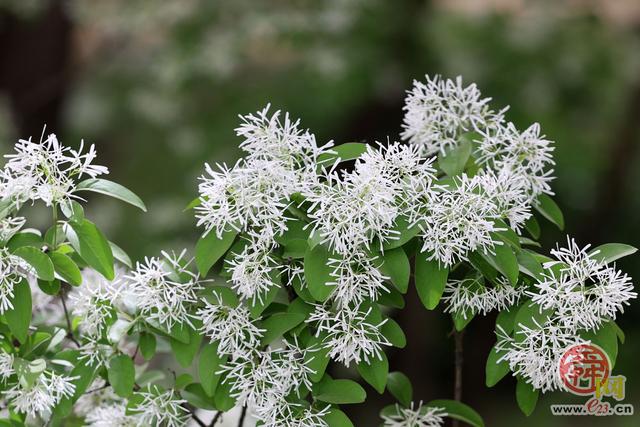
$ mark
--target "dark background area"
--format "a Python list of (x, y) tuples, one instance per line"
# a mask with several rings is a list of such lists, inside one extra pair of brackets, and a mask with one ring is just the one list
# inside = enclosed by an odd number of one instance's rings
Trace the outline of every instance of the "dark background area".
[[(0, 143), (5, 154), (18, 138), (39, 137), (44, 124), (68, 145), (77, 145), (81, 138), (97, 145), (100, 163), (110, 167), (112, 179), (136, 191), (150, 207), (147, 214), (100, 197), (93, 198), (87, 209), (109, 236), (137, 259), (163, 248), (192, 247), (198, 234), (192, 214), (181, 210), (197, 193), (197, 179), (205, 162), (233, 162), (240, 155), (233, 129), (238, 123), (237, 115), (256, 111), (268, 103), (289, 112), (315, 133), (319, 142), (382, 141), (398, 139), (405, 91), (425, 74), (462, 75), (466, 82), (476, 82), (496, 108), (511, 104), (507, 117), (521, 127), (540, 121), (547, 136), (556, 142), (556, 199), (565, 213), (567, 226), (562, 233), (546, 223), (542, 233), (545, 251), (569, 234), (582, 243), (624, 242), (640, 247), (640, 190), (640, 2), (636, 0), (533, 1), (515, 0), (438, 1), (330, 0), (214, 1), (68, 0), (1, 0), (0, 5)], [(551, 393), (540, 400), (536, 412), (527, 419), (518, 411), (514, 396), (515, 381), (507, 378), (490, 390), (484, 386), (484, 363), (493, 341), (494, 315), (472, 320), (465, 336), (464, 401), (482, 413), (488, 426), (637, 426), (640, 416), (599, 419), (551, 417), (548, 404), (581, 402), (564, 393)], [(415, 401), (451, 397), (453, 393), (453, 344), (450, 318), (438, 312), (427, 312), (411, 292), (405, 310), (397, 315), (410, 341), (406, 349), (392, 354), (391, 365), (412, 377)], [(619, 355), (615, 373), (627, 375), (627, 403), (634, 403), (640, 412), (640, 306), (636, 300), (619, 322), (628, 338)], [(357, 426), (376, 425), (378, 411), (392, 399), (369, 390), (368, 403), (346, 408)], [(618, 264), (634, 277), (640, 277), (638, 255), (623, 260)]]

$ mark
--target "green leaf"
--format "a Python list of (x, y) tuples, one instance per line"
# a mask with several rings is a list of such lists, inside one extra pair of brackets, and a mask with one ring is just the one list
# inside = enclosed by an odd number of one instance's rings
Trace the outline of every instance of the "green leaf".
[(210, 232), (200, 238), (196, 244), (195, 253), (195, 259), (198, 270), (203, 277), (206, 276), (211, 267), (226, 253), (233, 243), (237, 235), (237, 231), (233, 230), (223, 232), (222, 237), (218, 238), (215, 231), (211, 230)]
[(560, 230), (564, 229), (564, 220), (562, 212), (558, 206), (552, 198), (545, 194), (542, 194), (538, 197), (537, 204), (534, 204), (535, 209), (547, 219), (557, 226)]
[(328, 403), (339, 404), (351, 404), (364, 402), (366, 398), (366, 392), (359, 384), (351, 380), (345, 379), (340, 379), (334, 380), (326, 376), (321, 382), (316, 384), (314, 388), (314, 397), (318, 400)]
[(262, 323), (261, 329), (265, 329), (261, 342), (262, 346), (269, 344), (286, 332), (294, 328), (304, 320), (306, 316), (301, 313), (292, 313), (282, 312), (280, 313), (276, 313), (264, 320)]
[(380, 268), (382, 274), (389, 277), (391, 281), (400, 292), (405, 293), (407, 292), (410, 275), (410, 265), (408, 257), (402, 248), (398, 248), (394, 249), (386, 250), (382, 256), (382, 260), (383, 262)]
[(44, 281), (40, 279), (38, 279), (38, 285), (39, 287), (45, 294), (53, 296), (57, 295), (60, 290), (61, 286), (61, 282), (57, 279), (52, 280), (54, 281)]
[(31, 290), (28, 281), (23, 278), (20, 282), (14, 285), (13, 290), (13, 296), (8, 300), (13, 308), (6, 310), (4, 314), (9, 329), (14, 336), (22, 343), (26, 341), (32, 314), (32, 303)]
[(318, 165), (325, 167), (331, 167), (338, 158), (340, 162), (357, 159), (360, 156), (367, 151), (367, 144), (355, 142), (349, 142), (351, 143), (346, 143), (330, 148), (335, 153), (323, 153), (318, 156)]
[(35, 247), (39, 249), (45, 244), (41, 236), (31, 231), (22, 231), (15, 234), (11, 237), (7, 243), (7, 248), (13, 253), (19, 248), (25, 246), (31, 246)]
[(85, 216), (84, 214), (84, 210), (81, 204), (74, 200), (70, 200), (72, 201), (60, 203), (60, 207), (62, 212), (68, 219), (72, 219), (78, 221), (82, 220)]
[(502, 327), (506, 334), (510, 334), (514, 329), (516, 316), (518, 312), (519, 308), (518, 306), (512, 306), (507, 309), (500, 311), (496, 319), (496, 331), (498, 326)]
[(456, 312), (452, 314), (452, 318), (454, 323), (455, 330), (459, 332), (463, 330), (470, 322), (475, 316), (475, 314), (467, 313), (467, 314), (460, 312)]
[(304, 259), (304, 275), (307, 282), (309, 291), (314, 298), (318, 301), (325, 301), (329, 296), (333, 290), (334, 286), (326, 284), (335, 280), (331, 275), (333, 268), (329, 264), (330, 252), (322, 245), (316, 245), (313, 249), (309, 248), (306, 253)]
[(201, 202), (202, 202), (200, 197), (196, 197), (187, 204), (183, 210), (183, 212), (187, 211), (194, 208), (198, 206), (200, 206)]
[(403, 372), (396, 371), (389, 373), (387, 381), (387, 389), (397, 400), (401, 405), (408, 408), (410, 405), (413, 398), (413, 391), (411, 383), (408, 377)]
[(156, 350), (156, 340), (155, 335), (147, 332), (141, 332), (140, 335), (138, 344), (139, 344), (140, 351), (144, 359), (148, 361), (148, 360), (152, 359), (155, 354)]
[(506, 244), (499, 245), (495, 245), (493, 249), (496, 254), (486, 253), (480, 253), (487, 261), (503, 275), (507, 278), (512, 285), (516, 285), (519, 274), (519, 267), (517, 258), (510, 246)]
[(216, 410), (214, 399), (206, 394), (201, 384), (193, 383), (186, 386), (184, 390), (181, 393), (182, 397), (188, 401), (189, 403), (197, 408), (208, 410)]
[(520, 251), (517, 255), (517, 261), (521, 271), (531, 277), (537, 280), (541, 279), (544, 272), (541, 264), (530, 252), (526, 251)]
[(324, 416), (324, 421), (327, 423), (328, 427), (354, 427), (353, 423), (350, 420), (345, 413), (340, 410), (334, 407), (329, 413)]
[(75, 236), (68, 233), (68, 237), (74, 248), (85, 262), (109, 280), (114, 280), (114, 260), (111, 248), (107, 240), (100, 230), (89, 220), (84, 219), (81, 221), (71, 221), (68, 223), (74, 232)]
[(449, 417), (463, 421), (475, 427), (484, 427), (484, 423), (480, 415), (474, 410), (466, 404), (452, 400), (433, 400), (425, 406), (436, 408), (443, 408)]
[(395, 347), (400, 348), (404, 348), (406, 345), (406, 337), (403, 331), (399, 325), (394, 319), (388, 318), (382, 326), (381, 331), (382, 335)]
[(226, 412), (235, 406), (236, 400), (231, 396), (232, 390), (231, 391), (232, 381), (220, 381), (215, 391), (214, 397), (214, 401), (216, 409), (220, 411)]
[(485, 373), (486, 387), (492, 387), (505, 377), (509, 371), (509, 364), (504, 360), (497, 362), (505, 353), (505, 350), (498, 351), (495, 344), (491, 349), (486, 362)]
[(409, 229), (409, 223), (406, 217), (402, 216), (398, 216), (392, 229), (396, 233), (390, 234), (397, 238), (391, 239), (386, 240), (383, 244), (383, 248), (386, 252), (386, 250), (394, 249), (402, 246), (418, 234), (419, 230), (420, 231), (418, 226), (414, 226)]
[(607, 243), (599, 246), (589, 251), (589, 255), (593, 258), (605, 264), (607, 264), (626, 256), (631, 255), (637, 252), (637, 248), (626, 244), (616, 243)]
[(113, 242), (109, 241), (109, 245), (111, 248), (114, 258), (126, 266), (130, 268), (132, 268), (133, 265), (130, 258), (127, 254), (126, 252)]
[(52, 281), (54, 278), (54, 267), (48, 256), (39, 249), (29, 246), (24, 246), (17, 249), (13, 254), (21, 258), (34, 268), (38, 277), (39, 278), (46, 281)]
[(427, 260), (424, 254), (419, 254), (415, 259), (415, 283), (417, 292), (420, 299), (423, 304), (427, 309), (432, 310), (437, 306), (442, 296), (448, 277), (448, 268), (439, 265), (438, 261), (434, 260)]
[(298, 220), (290, 220), (286, 222), (287, 229), (281, 236), (277, 236), (275, 239), (284, 249), (282, 256), (283, 259), (290, 258), (303, 258), (308, 246), (308, 241), (310, 233), (310, 228), (305, 228), (305, 222)]
[(203, 336), (197, 330), (189, 329), (190, 340), (188, 344), (172, 338), (170, 340), (170, 344), (174, 355), (179, 365), (185, 368), (189, 367), (200, 347)]
[(79, 183), (76, 188), (76, 191), (89, 191), (104, 194), (119, 199), (136, 207), (145, 212), (147, 211), (146, 207), (142, 200), (134, 193), (130, 190), (123, 186), (114, 182), (105, 179), (95, 178), (90, 178)]
[(132, 360), (129, 356), (122, 354), (124, 355), (118, 355), (111, 358), (109, 363), (108, 376), (109, 382), (115, 393), (119, 396), (126, 398), (132, 393), (135, 381), (135, 368)]
[(614, 326), (612, 321), (609, 321), (600, 326), (596, 331), (583, 331), (578, 335), (585, 340), (591, 341), (591, 343), (601, 347), (608, 356), (611, 363), (611, 369), (613, 369), (617, 358), (618, 350), (618, 340), (616, 330), (616, 326)]
[(73, 378), (72, 382), (75, 386), (74, 394), (70, 397), (64, 397), (54, 409), (54, 416), (57, 418), (66, 418), (72, 411), (73, 405), (85, 392), (95, 377), (97, 369), (81, 360), (76, 363), (74, 367), (68, 375), (71, 378)]
[(48, 254), (56, 271), (63, 280), (74, 286), (79, 286), (82, 282), (82, 276), (79, 268), (71, 258), (61, 253), (53, 251)]
[(395, 287), (391, 287), (385, 290), (387, 291), (381, 293), (376, 302), (380, 305), (383, 305), (389, 307), (401, 309), (405, 307), (405, 302), (402, 294)]
[(539, 391), (533, 388), (530, 384), (526, 383), (523, 379), (518, 379), (516, 387), (516, 399), (519, 407), (523, 413), (527, 416), (532, 414), (536, 406), (539, 394)]
[[(280, 288), (279, 286), (271, 286), (267, 293), (263, 296), (261, 301), (257, 298), (251, 303), (249, 308), (250, 314), (252, 319), (258, 319), (263, 312), (274, 300), (277, 295)], [(274, 283), (279, 283), (274, 280)]]
[(304, 357), (305, 365), (314, 372), (310, 376), (311, 382), (317, 382), (322, 379), (329, 363), (329, 359), (328, 354), (331, 348), (324, 347), (321, 337), (312, 336), (307, 344), (307, 348), (316, 350), (314, 351), (306, 351)]
[(449, 176), (456, 176), (463, 172), (471, 153), (472, 144), (467, 138), (462, 138), (457, 145), (452, 146), (445, 150), (445, 153), (440, 153), (438, 157), (438, 163), (441, 170), (445, 172)]
[(508, 225), (504, 221), (500, 220), (493, 220), (497, 228), (501, 229), (501, 231), (495, 231), (496, 235), (499, 236), (502, 241), (512, 246), (517, 252), (520, 248), (520, 236)]
[(381, 394), (384, 392), (387, 381), (389, 367), (389, 363), (385, 353), (381, 352), (382, 358), (373, 357), (367, 362), (363, 360), (357, 365), (357, 369), (362, 378), (374, 388), (377, 392)]
[(539, 239), (541, 232), (540, 226), (537, 220), (536, 220), (535, 216), (532, 215), (525, 223), (525, 228), (534, 239)]
[(219, 367), (226, 361), (226, 357), (221, 358), (218, 354), (218, 344), (214, 342), (206, 345), (201, 349), (198, 367), (199, 378), (203, 388), (207, 395), (214, 396), (220, 378)]

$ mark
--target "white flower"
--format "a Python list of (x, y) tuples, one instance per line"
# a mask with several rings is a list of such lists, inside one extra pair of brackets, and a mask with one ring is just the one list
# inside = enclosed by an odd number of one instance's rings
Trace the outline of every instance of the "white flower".
[(82, 286), (73, 289), (69, 296), (69, 301), (72, 308), (72, 314), (80, 319), (80, 327), (85, 334), (99, 337), (104, 331), (110, 321), (115, 320), (116, 313), (115, 309), (124, 287), (123, 281), (124, 271), (121, 269), (116, 269), (116, 274), (114, 280), (110, 281), (92, 269), (86, 268), (82, 270)]
[(390, 346), (389, 342), (381, 332), (381, 327), (387, 321), (371, 322), (372, 309), (360, 310), (360, 307), (353, 308), (346, 306), (342, 307), (334, 313), (329, 311), (321, 305), (317, 305), (306, 321), (315, 325), (317, 330), (316, 336), (323, 337), (323, 347), (329, 349), (328, 357), (349, 366), (351, 362), (360, 363), (363, 359), (366, 363), (372, 358), (380, 358), (383, 351), (382, 346)]
[(187, 409), (181, 405), (187, 402), (177, 396), (173, 389), (163, 392), (156, 387), (137, 393), (142, 397), (142, 401), (132, 408), (131, 411), (134, 415), (138, 425), (151, 426), (180, 427), (187, 424), (189, 417), (189, 413)]
[(327, 243), (329, 247), (339, 254), (348, 254), (362, 246), (368, 247), (373, 238), (377, 237), (381, 243), (398, 238), (398, 232), (393, 229), (398, 216), (416, 194), (424, 192), (430, 187), (435, 171), (431, 166), (431, 162), (422, 158), (416, 148), (396, 143), (376, 149), (370, 146), (356, 163), (353, 172), (341, 175), (335, 171), (326, 172), (323, 182), (304, 195), (311, 204), (308, 215), (312, 220), (314, 233), (319, 233), (322, 243)]
[(482, 170), (474, 179), (478, 180), (486, 197), (487, 197), (494, 203), (497, 216), (505, 220), (513, 230), (518, 231), (524, 223), (527, 220), (532, 216), (531, 209), (531, 197), (528, 184), (527, 177), (522, 173), (522, 169), (516, 170), (509, 167), (505, 167), (496, 172), (491, 169)]
[(387, 415), (382, 415), (384, 427), (438, 427), (444, 424), (443, 417), (448, 416), (443, 408), (431, 407), (423, 406), (421, 401), (414, 410), (414, 404), (412, 401), (410, 408), (403, 408), (396, 404), (395, 413), (391, 413)]
[(468, 315), (474, 315), (479, 313), (484, 315), (494, 310), (503, 310), (517, 303), (525, 292), (525, 286), (515, 287), (504, 281), (495, 286), (489, 287), (485, 286), (481, 277), (476, 278), (470, 278), (448, 282), (445, 288), (442, 300), (447, 306), (445, 311), (451, 313), (460, 313), (466, 319)]
[(206, 163), (205, 168), (208, 176), (203, 175), (199, 186), (200, 204), (195, 208), (198, 227), (204, 225), (206, 233), (214, 231), (219, 238), (225, 230), (234, 229), (242, 232), (251, 226), (269, 229), (275, 235), (286, 230), (285, 219), (283, 212), (287, 206), (287, 200), (290, 195), (299, 190), (294, 173), (283, 168), (279, 163), (265, 160), (256, 160), (249, 164), (240, 162), (231, 170), (222, 164), (217, 172)]
[(231, 280), (232, 288), (237, 292), (241, 299), (250, 299), (253, 303), (257, 300), (261, 302), (264, 295), (273, 287), (279, 287), (279, 267), (271, 255), (276, 244), (270, 235), (265, 238), (257, 235), (251, 232), (249, 235), (249, 242), (239, 254), (234, 254), (232, 258), (227, 261), (227, 267), (231, 274)]
[(108, 173), (107, 167), (90, 164), (95, 160), (96, 154), (94, 145), (90, 146), (88, 152), (81, 154), (85, 144), (82, 140), (78, 151), (60, 144), (54, 134), (50, 134), (44, 142), (34, 143), (30, 140), (20, 140), (15, 146), (16, 154), (4, 155), (8, 160), (5, 166), (0, 172), (0, 194), (3, 199), (11, 199), (17, 206), (29, 200), (42, 200), (48, 206), (56, 203), (65, 202), (72, 198), (76, 187), (75, 179), (79, 179), (86, 175), (93, 178)]
[(505, 354), (496, 362), (506, 361), (514, 375), (521, 376), (536, 389), (546, 392), (563, 388), (557, 372), (559, 361), (562, 356), (569, 347), (586, 342), (560, 325), (555, 324), (552, 320), (541, 323), (534, 319), (533, 328), (522, 324), (518, 325), (514, 338), (510, 337), (499, 325), (497, 329), (498, 341), (496, 345), (497, 350)]
[(324, 418), (330, 411), (331, 407), (328, 405), (320, 410), (304, 407), (300, 404), (296, 403), (284, 402), (282, 405), (278, 406), (276, 411), (266, 420), (261, 420), (264, 427), (329, 427)]
[(4, 351), (0, 351), (0, 378), (2, 382), (6, 381), (9, 377), (15, 373), (13, 366), (14, 358), (13, 354), (7, 353)]
[(23, 227), (27, 220), (23, 217), (8, 217), (0, 220), (0, 242), (6, 242), (17, 232)]
[(105, 404), (95, 407), (86, 414), (85, 421), (89, 427), (137, 427), (141, 425), (139, 419), (135, 416), (126, 414), (126, 404), (124, 403), (117, 403)]
[(49, 414), (55, 405), (59, 403), (61, 399), (72, 396), (75, 390), (75, 386), (71, 381), (75, 378), (71, 378), (48, 371), (44, 371), (37, 379), (31, 387), (27, 388), (21, 383), (17, 383), (3, 393), (8, 401), (10, 406), (18, 412), (33, 416), (39, 415), (44, 416)]
[(622, 312), (630, 300), (637, 297), (637, 293), (633, 291), (633, 285), (630, 277), (618, 270), (601, 262), (594, 258), (598, 253), (588, 254), (589, 245), (583, 248), (578, 247), (574, 239), (567, 238), (567, 247), (563, 248), (559, 247), (550, 253), (557, 259), (544, 264), (545, 271), (544, 278), (535, 284), (535, 291), (531, 292), (532, 300), (543, 308), (553, 310), (558, 322), (573, 330), (584, 329), (596, 329), (606, 320), (616, 318), (618, 312)]
[(14, 294), (14, 286), (26, 279), (35, 272), (32, 267), (21, 258), (10, 253), (7, 248), (0, 248), (0, 314), (4, 314), (5, 311), (13, 308), (11, 301)]
[(218, 354), (229, 354), (232, 360), (247, 357), (254, 349), (259, 347), (261, 337), (264, 330), (259, 329), (251, 318), (249, 311), (245, 306), (230, 307), (224, 304), (219, 294), (214, 291), (215, 302), (212, 303), (203, 298), (204, 307), (200, 308), (197, 312), (197, 316), (202, 320), (202, 326), (201, 331), (210, 338), (212, 342), (218, 342)]
[(190, 306), (196, 304), (198, 300), (196, 292), (200, 287), (198, 280), (198, 275), (188, 270), (189, 261), (185, 263), (183, 259), (187, 250), (183, 250), (178, 256), (162, 252), (162, 257), (145, 258), (145, 262), (135, 264), (137, 268), (124, 277), (129, 283), (127, 291), (135, 302), (138, 309), (148, 320), (152, 320), (169, 329), (176, 323), (180, 324), (185, 323), (191, 325), (191, 320)]
[(105, 380), (100, 377), (96, 377), (88, 388), (86, 392), (80, 396), (74, 405), (74, 413), (85, 417), (88, 423), (90, 417), (95, 425), (107, 427), (115, 424), (103, 424), (110, 422), (105, 418), (110, 412), (114, 420), (121, 418), (116, 416), (118, 411), (114, 410), (119, 406), (122, 407), (122, 414), (124, 414), (124, 410), (126, 406), (126, 400), (116, 395), (112, 387)]
[(358, 304), (367, 298), (375, 301), (378, 297), (381, 292), (389, 293), (385, 280), (389, 279), (381, 273), (378, 268), (382, 262), (375, 256), (369, 255), (361, 251), (357, 251), (340, 258), (333, 258), (329, 259), (328, 265), (333, 268), (332, 279), (327, 285), (331, 285), (335, 287), (330, 296), (342, 306), (348, 305), (352, 303)]
[(485, 252), (491, 252), (494, 245), (503, 243), (493, 240), (492, 233), (500, 230), (493, 222), (498, 218), (496, 205), (483, 193), (479, 179), (462, 175), (456, 182), (455, 188), (429, 194), (425, 207), (427, 213), (422, 222), (418, 223), (423, 241), (423, 245), (421, 251), (430, 253), (429, 259), (436, 259), (447, 267), (458, 261), (465, 260), (467, 253), (478, 250)]
[(545, 135), (540, 135), (540, 127), (537, 123), (532, 125), (523, 132), (519, 132), (512, 123), (504, 125), (484, 131), (480, 131), (481, 137), (478, 151), (479, 155), (479, 162), (483, 164), (488, 163), (494, 170), (510, 169), (523, 176), (527, 184), (527, 192), (531, 201), (541, 193), (553, 194), (550, 187), (550, 183), (553, 179), (552, 172), (554, 148), (550, 140), (545, 139)]
[(268, 113), (270, 108), (269, 103), (264, 109), (254, 114), (240, 116), (242, 123), (236, 130), (236, 134), (246, 139), (239, 146), (249, 154), (249, 160), (260, 159), (279, 162), (287, 170), (297, 172), (297, 181), (302, 185), (308, 178), (315, 182), (315, 170), (319, 155), (333, 144), (329, 143), (322, 147), (318, 147), (314, 135), (307, 130), (299, 129), (300, 120), (291, 120), (288, 113), (284, 113), (284, 123), (280, 119), (281, 112), (277, 111), (269, 117)]
[(426, 75), (426, 83), (414, 81), (414, 86), (405, 99), (402, 139), (419, 146), (425, 154), (430, 155), (442, 152), (451, 147), (457, 145), (462, 134), (477, 129), (492, 128), (502, 122), (504, 110), (497, 112), (492, 111), (488, 105), (490, 98), (481, 98), (481, 94), (475, 84), (464, 87), (460, 76), (455, 81), (438, 77), (430, 78)]
[(302, 391), (311, 389), (310, 375), (314, 372), (306, 365), (305, 355), (309, 350), (300, 348), (296, 345), (285, 341), (283, 347), (275, 349), (271, 348), (262, 352), (257, 351), (243, 359), (237, 359), (223, 367), (223, 371), (227, 373), (225, 381), (230, 381), (232, 386), (232, 396), (237, 399), (237, 404), (250, 406), (256, 417), (267, 425), (281, 425), (283, 415), (287, 415), (285, 409), (291, 405), (286, 399), (293, 393), (297, 394), (298, 398), (302, 397)]
[(93, 337), (88, 337), (86, 341), (79, 349), (80, 355), (77, 359), (86, 361), (85, 363), (94, 367), (97, 369), (101, 367), (107, 367), (109, 358), (115, 353), (114, 348), (110, 345), (99, 342), (99, 340)]

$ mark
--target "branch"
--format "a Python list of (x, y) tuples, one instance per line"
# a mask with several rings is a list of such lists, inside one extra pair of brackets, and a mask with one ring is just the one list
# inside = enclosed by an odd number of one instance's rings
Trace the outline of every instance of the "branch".
[(77, 347), (81, 347), (80, 343), (77, 341), (73, 333), (70, 317), (66, 306), (65, 298), (64, 293), (65, 295), (65, 290), (63, 289), (60, 293), (60, 297), (62, 304), (64, 312), (67, 325), (67, 333), (66, 337), (72, 341)]
[(213, 418), (210, 424), (209, 423), (209, 427), (214, 427), (217, 422), (221, 417), (223, 413), (222, 411), (218, 411)]
[(247, 407), (243, 405), (239, 420), (238, 425), (238, 427), (242, 427), (244, 423), (244, 420), (246, 415)]
[[(464, 360), (463, 357), (463, 344), (464, 330), (458, 331), (454, 328), (453, 333), (455, 345), (454, 356), (455, 369), (454, 370), (454, 400), (461, 401), (462, 397), (462, 387), (463, 365)], [(453, 420), (452, 425), (454, 427), (459, 427), (459, 420)]]

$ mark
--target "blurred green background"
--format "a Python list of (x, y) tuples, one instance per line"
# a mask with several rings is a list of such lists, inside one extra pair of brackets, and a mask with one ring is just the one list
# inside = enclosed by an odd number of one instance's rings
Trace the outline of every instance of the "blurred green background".
[[(640, 41), (640, 1), (636, 0), (447, 0), (429, 1), (407, 0), (219, 0), (165, 1), (123, 0), (0, 0), (0, 140), (5, 154), (19, 137), (40, 137), (44, 123), (68, 145), (77, 145), (81, 138), (97, 145), (100, 163), (110, 167), (112, 179), (131, 188), (147, 202), (148, 214), (100, 197), (92, 198), (88, 211), (108, 234), (136, 259), (159, 252), (159, 248), (191, 248), (198, 234), (192, 214), (182, 209), (197, 193), (197, 179), (205, 162), (233, 162), (238, 158), (237, 115), (256, 111), (268, 103), (289, 112), (317, 135), (319, 142), (382, 141), (398, 139), (405, 89), (425, 74), (462, 75), (467, 83), (475, 81), (496, 107), (511, 105), (507, 117), (521, 127), (539, 121), (549, 139), (556, 141), (556, 199), (565, 212), (567, 227), (563, 233), (545, 225), (546, 250), (567, 233), (585, 243), (624, 242), (640, 247), (640, 190)], [(464, 400), (482, 413), (488, 426), (568, 426), (579, 425), (638, 426), (640, 415), (604, 419), (550, 416), (549, 403), (581, 402), (562, 392), (545, 396), (529, 419), (519, 413), (513, 395), (515, 382), (508, 378), (489, 391), (484, 385), (484, 363), (492, 342), (493, 315), (472, 321), (465, 338)], [(448, 336), (451, 321), (442, 314), (426, 312), (412, 295), (399, 319), (409, 338), (408, 348), (391, 357), (392, 369), (403, 369), (414, 381), (416, 401), (452, 397), (452, 341)], [(627, 399), (640, 412), (640, 304), (634, 303), (619, 322), (628, 335), (614, 372), (627, 376)], [(376, 425), (378, 409), (392, 400), (369, 389), (369, 403), (346, 408), (358, 427)], [(619, 263), (633, 277), (640, 277), (640, 263), (636, 255)]]

